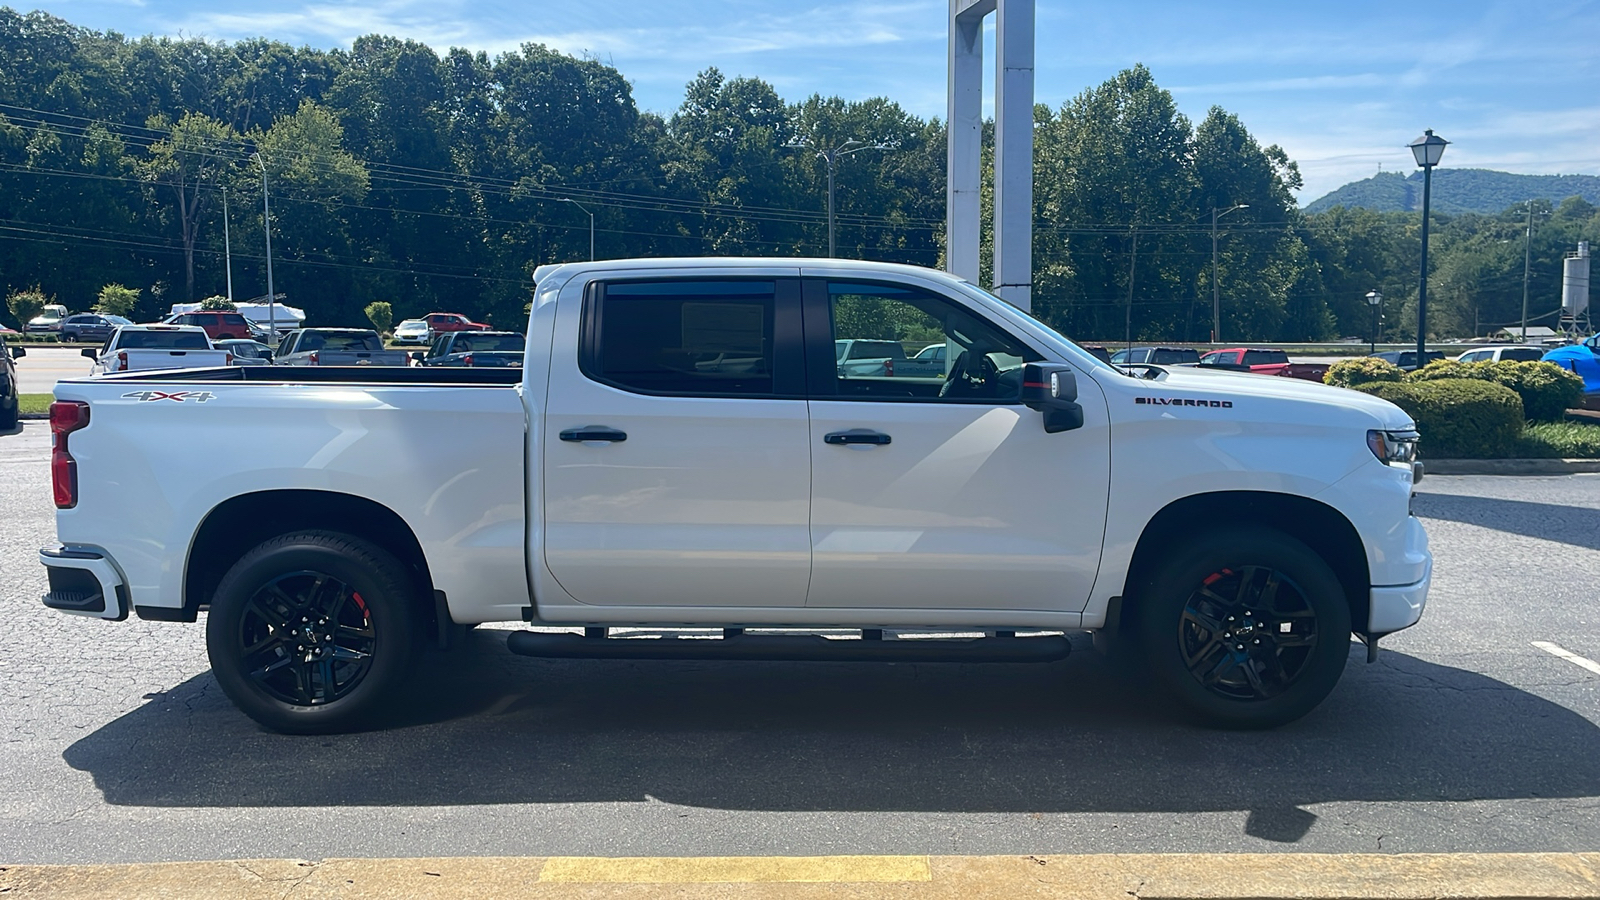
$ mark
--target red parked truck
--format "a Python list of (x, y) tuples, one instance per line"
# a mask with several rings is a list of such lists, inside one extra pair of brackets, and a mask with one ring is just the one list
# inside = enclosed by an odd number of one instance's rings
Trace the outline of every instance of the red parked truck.
[(433, 335), (443, 333), (465, 331), (487, 331), (491, 329), (491, 325), (474, 322), (465, 315), (457, 313), (432, 313), (423, 317)]
[(1247, 371), (1252, 373), (1296, 378), (1321, 382), (1329, 367), (1328, 364), (1292, 363), (1285, 351), (1274, 349), (1242, 348), (1226, 348), (1209, 352), (1201, 356), (1198, 365), (1202, 367), (1220, 368), (1232, 371)]

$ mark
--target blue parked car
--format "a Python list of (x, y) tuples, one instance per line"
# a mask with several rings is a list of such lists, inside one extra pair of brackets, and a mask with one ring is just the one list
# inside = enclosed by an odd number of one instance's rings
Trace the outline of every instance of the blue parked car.
[(1553, 349), (1544, 354), (1543, 361), (1552, 362), (1577, 374), (1584, 379), (1584, 391), (1586, 398), (1600, 394), (1600, 333), (1579, 344), (1569, 345)]

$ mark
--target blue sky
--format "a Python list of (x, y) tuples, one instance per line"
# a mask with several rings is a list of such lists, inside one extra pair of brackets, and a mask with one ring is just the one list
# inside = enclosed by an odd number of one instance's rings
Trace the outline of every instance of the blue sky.
[[(1076, 2), (1038, 0), (1037, 100), (1055, 106), (1135, 63), (1144, 62), (1193, 120), (1215, 104), (1239, 115), (1263, 144), (1279, 143), (1300, 163), (1306, 182), (1302, 203), (1379, 170), (1414, 170), (1406, 143), (1429, 127), (1453, 142), (1444, 165), (1536, 173), (1600, 173), (1600, 0), (1546, 0), (1397, 3), (1368, 0), (1265, 2), (1255, 0)], [(854, 99), (885, 94), (919, 115), (944, 117), (946, 0), (844, 3), (833, 0), (583, 0), (579, 2), (479, 0), (285, 0), (269, 4), (231, 0), (56, 0), (44, 8), (79, 25), (137, 35), (150, 33), (227, 39), (260, 36), (321, 47), (346, 46), (361, 33), (384, 33), (420, 40), (441, 51), (452, 45), (498, 52), (530, 40), (611, 63), (633, 82), (640, 107), (668, 114), (681, 99), (683, 85), (705, 66), (768, 80), (790, 101), (818, 92)]]

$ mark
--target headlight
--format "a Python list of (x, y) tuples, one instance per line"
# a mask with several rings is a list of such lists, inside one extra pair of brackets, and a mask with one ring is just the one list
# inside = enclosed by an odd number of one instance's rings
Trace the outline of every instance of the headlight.
[(1415, 431), (1386, 431), (1372, 430), (1367, 433), (1367, 444), (1377, 459), (1385, 464), (1409, 466), (1415, 461), (1419, 434)]

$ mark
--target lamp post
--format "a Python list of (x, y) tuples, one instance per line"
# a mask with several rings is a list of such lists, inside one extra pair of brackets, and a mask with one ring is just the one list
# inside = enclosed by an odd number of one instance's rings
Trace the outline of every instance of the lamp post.
[(1531, 235), (1533, 223), (1533, 200), (1527, 202), (1528, 214), (1525, 236), (1525, 256), (1521, 326), (1521, 343), (1527, 343), (1527, 332), (1529, 285), (1531, 254)]
[(594, 213), (575, 200), (563, 197), (558, 199), (559, 202), (569, 203), (577, 207), (589, 216), (590, 225), (589, 232), (589, 260), (594, 262), (595, 256), (595, 218)]
[(267, 288), (269, 311), (269, 345), (277, 346), (275, 292), (274, 288), (270, 236), (270, 204), (268, 190), (267, 170), (262, 155), (257, 151), (251, 154), (260, 168), (262, 175)]
[(224, 224), (225, 250), (226, 281), (227, 297), (231, 304), (234, 300), (231, 270), (231, 243), (229, 231), (229, 221), (227, 191), (227, 187), (225, 183), (221, 188)]
[(1379, 311), (1383, 298), (1380, 292), (1375, 290), (1367, 292), (1366, 299), (1372, 311), (1372, 328), (1370, 332), (1369, 352), (1375, 354), (1375, 346), (1379, 323)]
[(1212, 271), (1213, 291), (1213, 320), (1212, 343), (1220, 343), (1220, 298), (1218, 274), (1218, 238), (1217, 223), (1219, 218), (1236, 210), (1249, 208), (1249, 204), (1237, 204), (1219, 212), (1217, 207), (1212, 207), (1211, 212)]
[(1416, 364), (1419, 369), (1425, 365), (1427, 281), (1428, 277), (1427, 256), (1428, 252), (1431, 191), (1431, 170), (1440, 163), (1445, 147), (1449, 142), (1435, 135), (1431, 129), (1427, 129), (1424, 134), (1409, 144), (1418, 166), (1424, 169), (1424, 188), (1421, 236), (1421, 272), (1419, 289)]
[(852, 139), (831, 147), (816, 149), (810, 137), (798, 136), (789, 141), (785, 146), (792, 149), (815, 149), (816, 157), (825, 162), (827, 173), (827, 212), (828, 258), (836, 257), (835, 234), (835, 168), (838, 160), (846, 156), (867, 150), (892, 150), (900, 148), (900, 141), (883, 142), (868, 144)]

